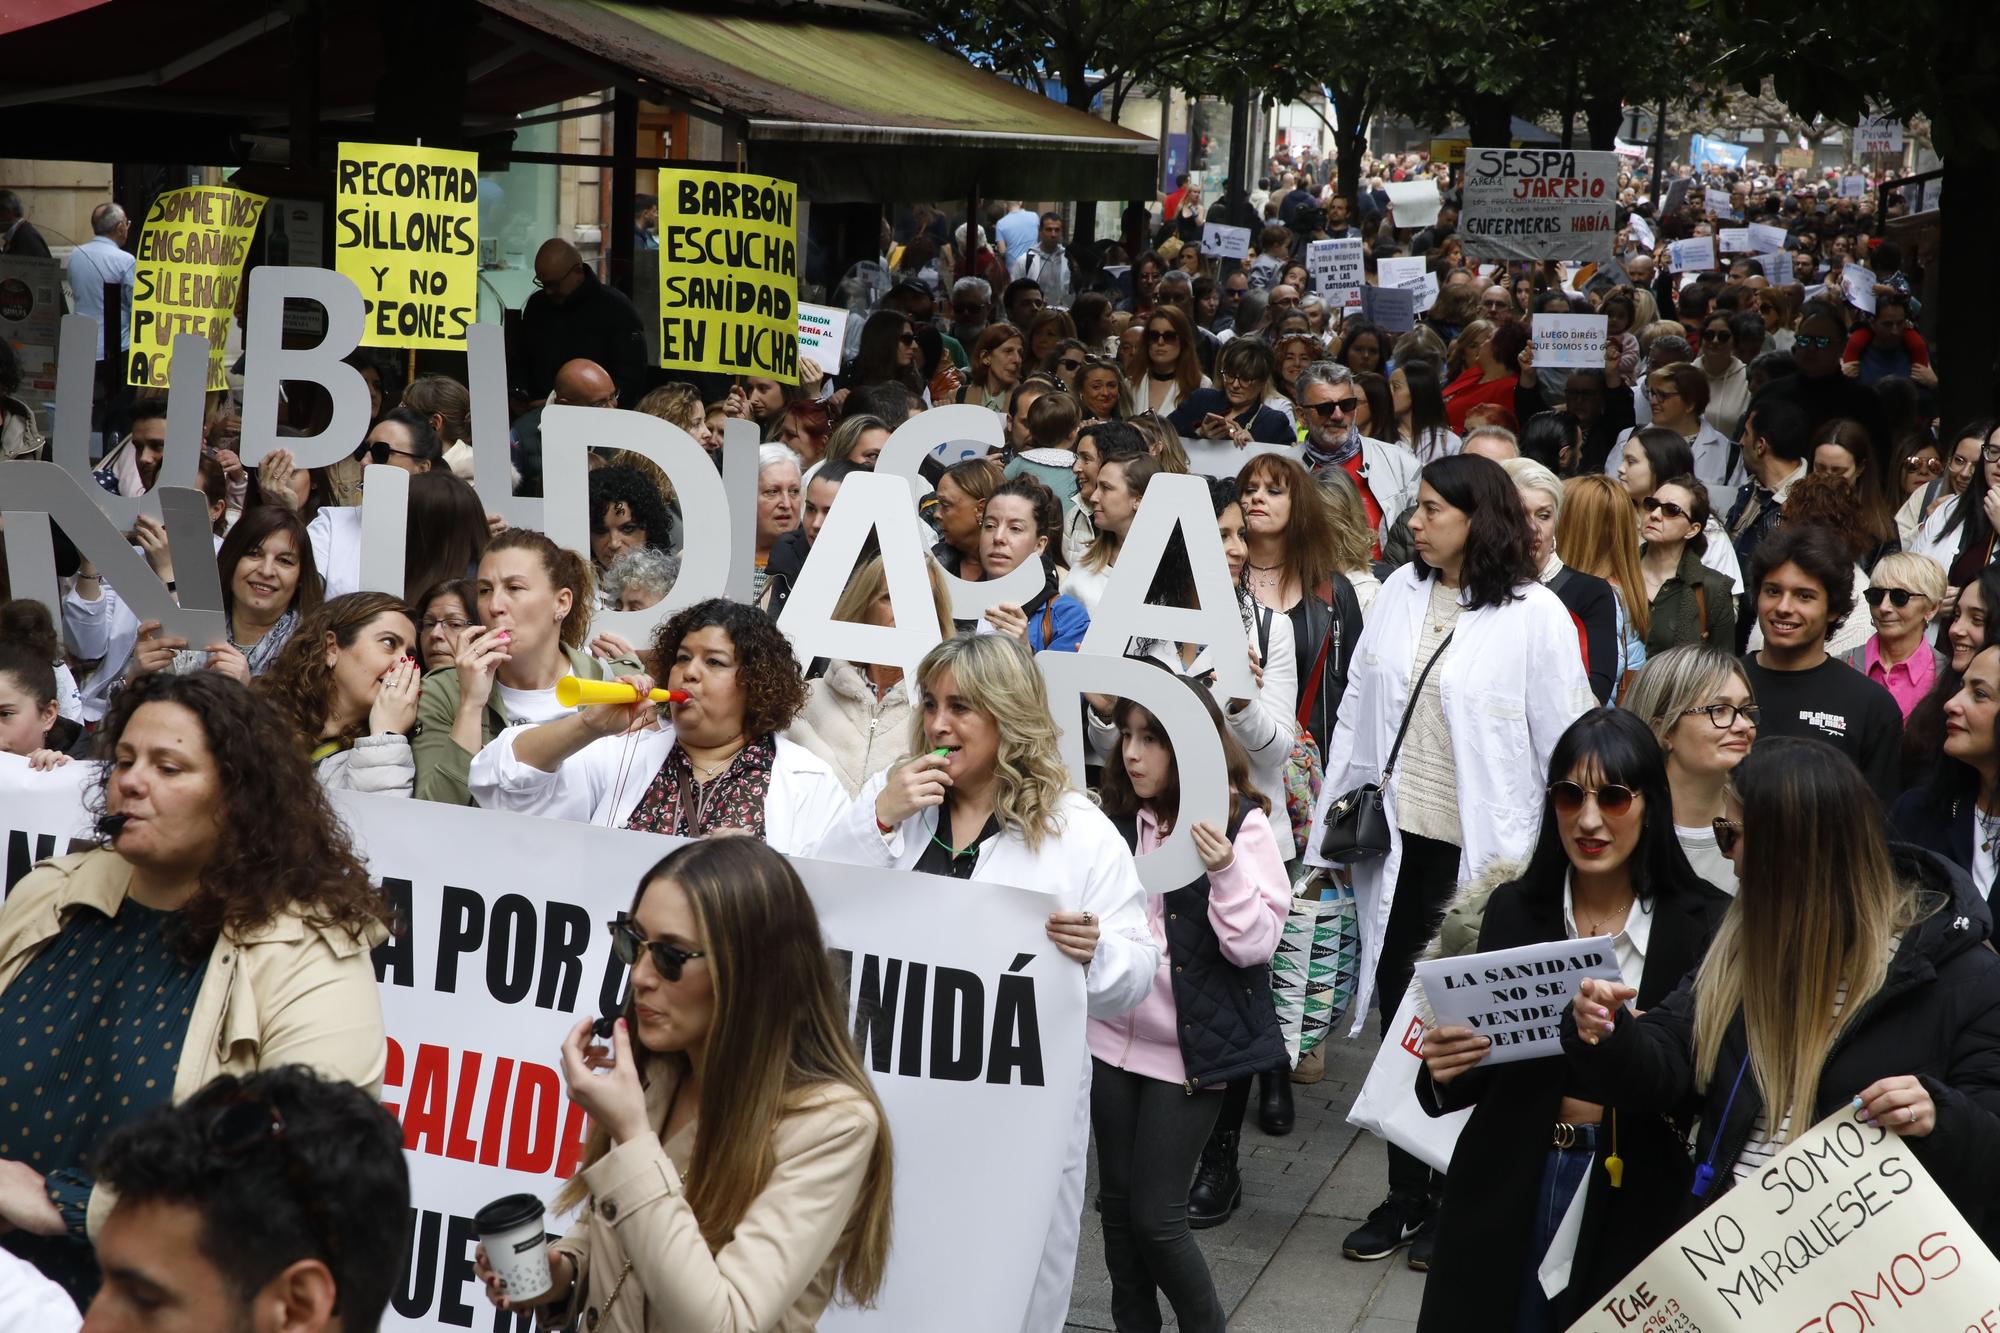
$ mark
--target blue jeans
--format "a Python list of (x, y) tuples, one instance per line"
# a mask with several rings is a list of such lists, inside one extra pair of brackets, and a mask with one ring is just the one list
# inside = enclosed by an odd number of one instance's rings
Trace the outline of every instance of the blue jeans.
[(1547, 1148), (1544, 1168), (1536, 1194), (1531, 1218), (1527, 1265), (1523, 1279), (1514, 1326), (1515, 1333), (1555, 1333), (1552, 1305), (1542, 1290), (1538, 1272), (1553, 1238), (1580, 1187), (1584, 1186), (1596, 1152), (1596, 1127), (1583, 1127), (1576, 1145), (1571, 1149)]

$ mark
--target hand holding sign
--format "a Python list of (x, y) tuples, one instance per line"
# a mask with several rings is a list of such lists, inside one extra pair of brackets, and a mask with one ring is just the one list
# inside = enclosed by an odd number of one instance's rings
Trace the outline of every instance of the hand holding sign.
[(1482, 1061), (1492, 1046), (1492, 1040), (1462, 1025), (1444, 1025), (1426, 1031), (1422, 1044), (1423, 1057), (1433, 1083), (1444, 1085)]

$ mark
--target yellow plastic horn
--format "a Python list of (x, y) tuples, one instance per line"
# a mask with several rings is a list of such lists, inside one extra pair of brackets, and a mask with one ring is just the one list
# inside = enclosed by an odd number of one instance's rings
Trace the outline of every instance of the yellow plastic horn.
[[(557, 701), (561, 706), (568, 708), (601, 704), (621, 704), (637, 702), (638, 695), (634, 686), (621, 681), (593, 680), (567, 676), (558, 680), (555, 689)], [(656, 688), (648, 695), (652, 701), (661, 703), (676, 702), (686, 698), (685, 692)]]

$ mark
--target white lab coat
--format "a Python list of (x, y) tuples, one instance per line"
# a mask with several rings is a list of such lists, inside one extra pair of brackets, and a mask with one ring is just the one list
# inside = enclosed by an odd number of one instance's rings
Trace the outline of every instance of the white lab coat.
[(328, 600), (349, 593), (361, 591), (361, 558), (362, 512), (360, 505), (344, 506), (329, 505), (322, 508), (308, 525), (308, 534), (316, 567), (324, 583), (324, 598)]
[[(514, 741), (531, 723), (506, 728), (472, 758), (468, 780), (471, 793), (478, 806), (622, 828), (657, 775), (676, 739), (670, 725), (632, 736), (620, 735), (595, 740), (547, 774), (516, 757)], [(765, 844), (782, 854), (818, 856), (820, 841), (845, 812), (848, 795), (830, 766), (803, 747), (779, 736), (765, 808)]]
[(1914, 536), (1905, 543), (1908, 553), (1927, 556), (1948, 572), (1956, 559), (1964, 536), (1965, 523), (1960, 523), (1946, 532), (1945, 527), (1959, 508), (1961, 496), (1953, 495), (1943, 500), (1919, 525)]
[[(1583, 665), (1575, 623), (1553, 592), (1530, 583), (1508, 605), (1461, 611), (1449, 652), (1437, 668), (1460, 796), (1461, 846), (1460, 883), (1497, 859), (1525, 860), (1538, 836), (1550, 755), (1560, 734), (1595, 703)], [(1431, 587), (1407, 564), (1386, 578), (1365, 623), (1329, 747), (1325, 779), (1306, 853), (1308, 864), (1327, 865), (1319, 850), (1330, 803), (1354, 787), (1379, 780), (1419, 669), (1415, 651)], [(1392, 842), (1387, 856), (1352, 867), (1362, 951), (1350, 1031), (1359, 1035), (1367, 1018), (1376, 968), (1390, 915), (1401, 858), (1401, 836), (1395, 817), (1396, 778), (1393, 773), (1383, 791)]]
[[(1050, 894), (1054, 910), (1091, 912), (1100, 920), (1097, 951), (1085, 977), (1089, 1018), (1112, 1019), (1134, 1010), (1147, 996), (1161, 958), (1145, 916), (1145, 891), (1137, 876), (1133, 854), (1108, 818), (1082, 792), (1070, 791), (1061, 802), (1062, 831), (1032, 851), (1017, 830), (1007, 829), (981, 847), (972, 879), (1010, 884)], [(1090, 1065), (1087, 1049), (1063, 1171), (1035, 1285), (1022, 1326), (1023, 1333), (1060, 1333), (1067, 1318), (1082, 1217), (1089, 1132)], [(890, 777), (886, 771), (868, 780), (821, 847), (821, 857), (863, 865), (912, 869), (931, 840), (936, 809), (920, 810), (884, 837), (877, 828), (874, 803)]]

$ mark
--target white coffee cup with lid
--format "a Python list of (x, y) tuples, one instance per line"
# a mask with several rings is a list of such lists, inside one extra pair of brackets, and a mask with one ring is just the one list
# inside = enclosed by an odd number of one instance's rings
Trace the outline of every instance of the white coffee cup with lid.
[(475, 1213), (474, 1227), (492, 1270), (505, 1284), (502, 1295), (512, 1301), (530, 1300), (545, 1294), (553, 1284), (546, 1248), (545, 1208), (543, 1202), (533, 1194), (521, 1193), (498, 1198)]

